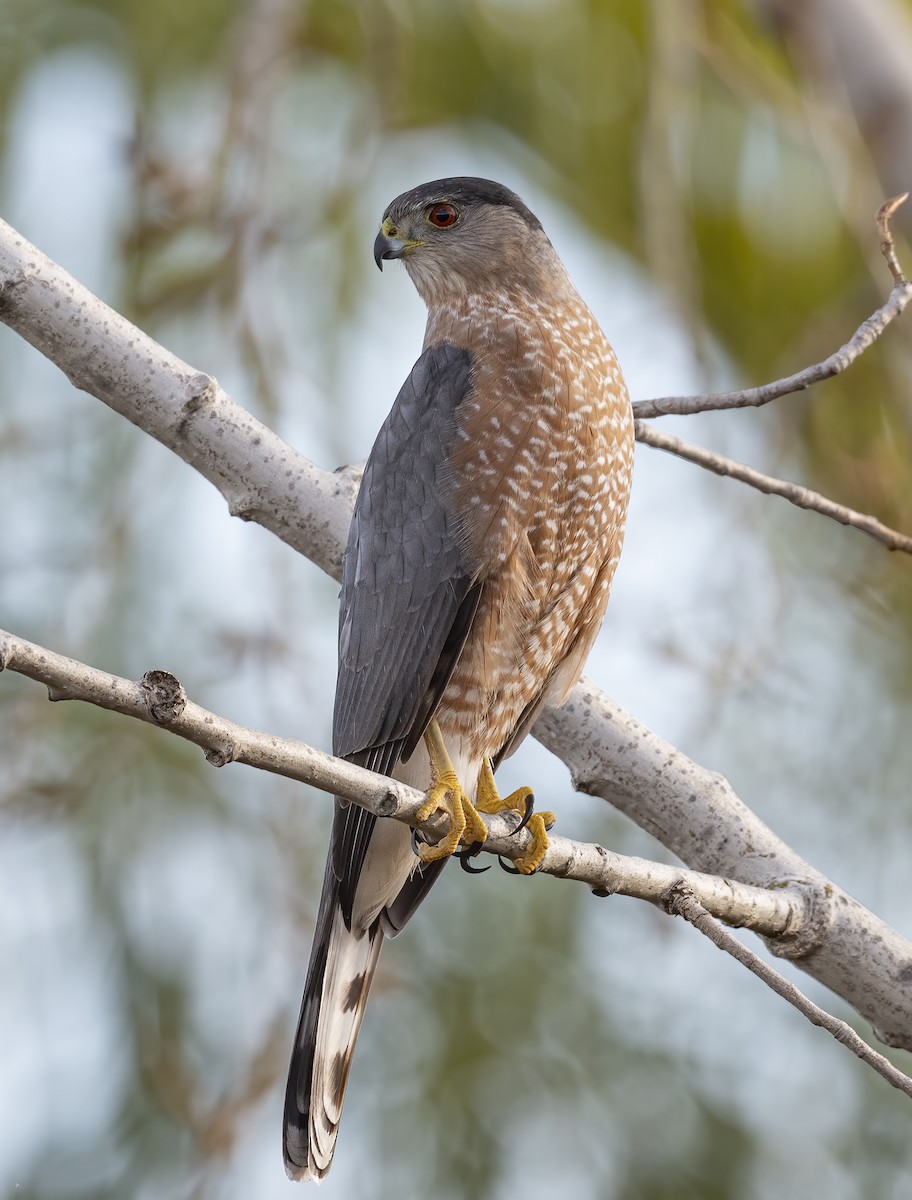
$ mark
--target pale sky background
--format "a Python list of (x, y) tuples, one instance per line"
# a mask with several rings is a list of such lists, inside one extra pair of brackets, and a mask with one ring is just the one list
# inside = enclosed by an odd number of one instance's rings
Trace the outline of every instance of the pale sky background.
[[(850, 736), (849, 705), (876, 706), (882, 681), (875, 671), (847, 675), (846, 662), (827, 653), (833, 641), (869, 640), (872, 659), (887, 648), (897, 619), (861, 586), (851, 605), (833, 604), (829, 573), (883, 552), (856, 534), (639, 447), (627, 543), (606, 625), (586, 672), (656, 733), (729, 776), (742, 797), (787, 841), (888, 920), (908, 931), (907, 844), (880, 825), (863, 783), (806, 748)], [(157, 665), (178, 673), (196, 699), (237, 720), (328, 746), (335, 652), (334, 585), (265, 532), (228, 517), (223, 500), (184, 464), (71, 386), (33, 350), (2, 329), (3, 368), (16, 415), (48, 449), (0, 477), (0, 511), (16, 516), (3, 535), (5, 623), (28, 638), (37, 629), (62, 653), (99, 618), (92, 572), (56, 569), (61, 537), (78, 560), (80, 527), (41, 475), (81, 478), (94, 459), (80, 432), (83, 422), (143, 443), (138, 470), (110, 502), (133, 507), (145, 532), (144, 575), (157, 590), (155, 624), (138, 631), (134, 661), (94, 664), (131, 677)], [(742, 1112), (763, 1132), (768, 1155), (750, 1197), (823, 1195), (848, 1200), (858, 1193), (838, 1169), (834, 1144), (859, 1101), (858, 1064), (694, 932), (634, 902), (614, 899), (585, 908), (593, 972), (603, 972), (606, 998), (634, 1045), (672, 1047), (722, 1107)], [(482, 174), (514, 186), (538, 215), (615, 347), (634, 399), (740, 384), (720, 358), (708, 381), (668, 305), (634, 265), (593, 237), (515, 167), (520, 158), (437, 132), (394, 140), (377, 160), (363, 201), (361, 302), (350, 319), (353, 354), (331, 385), (347, 406), (336, 422), (308, 362), (324, 276), (276, 280), (275, 319), (301, 323), (299, 350), (284, 383), (302, 398), (280, 434), (324, 467), (361, 459), (420, 348), (425, 314), (403, 270), (375, 270), (370, 248), (379, 216), (392, 195), (438, 174)], [(109, 949), (103, 931), (87, 923), (89, 881), (66, 831), (24, 821), (6, 824), (0, 843), (0, 1058), (0, 1194), (15, 1196), (18, 1170), (63, 1110), (72, 1172), (99, 1169), (78, 1157), (80, 1134), (107, 1128), (124, 1082), (118, 1071), (121, 1031), (111, 1025)], [(252, 1038), (284, 1003), (296, 1007), (307, 961), (289, 961), (287, 940), (243, 904), (249, 888), (269, 911), (282, 908), (284, 882), (252, 863), (233, 832), (219, 842), (209, 830), (143, 847), (129, 897), (137, 943), (196, 964), (195, 1001), (211, 1032), (209, 1074), (215, 1089), (224, 1073), (219, 1038), (236, 1038), (241, 1010)], [(6, 189), (8, 221), (105, 299), (116, 289), (114, 249), (127, 190), (122, 148), (130, 135), (128, 87), (109, 64), (89, 54), (66, 53), (34, 72), (18, 106)], [(668, 854), (599, 801), (572, 795), (565, 768), (530, 739), (502, 772), (504, 788), (534, 780), (538, 801), (558, 810), (561, 833), (611, 842), (623, 826), (624, 850), (667, 859)], [(220, 1197), (243, 1200), (301, 1195), (282, 1175), (278, 1136), (281, 1096), (270, 1090), (225, 1168)], [(210, 621), (252, 631), (291, 621), (299, 657), (263, 670), (250, 663), (234, 678), (206, 678), (195, 653), (208, 637)], [(358, 1084), (378, 1068), (377, 1042), (358, 1054), (335, 1164), (320, 1197), (356, 1197), (377, 1133)], [(692, 439), (761, 464), (780, 452), (762, 415), (722, 414), (666, 424)], [(158, 337), (246, 403), (231, 339), (205, 314)], [(589, 1175), (574, 1186), (564, 1167), (536, 1156), (544, 1130), (535, 1116), (515, 1139), (516, 1165), (508, 1196), (600, 1195)], [(834, 797), (858, 794), (857, 805), (838, 804), (839, 820), (803, 802), (802, 777), (831, 771)], [(893, 785), (905, 796), (912, 755), (885, 715)], [(173, 116), (188, 153), (207, 138), (207, 112), (197, 104)], [(245, 772), (245, 812), (253, 823), (269, 800), (269, 785)], [(572, 1131), (561, 1125), (560, 1137), (601, 1140), (606, 1164), (625, 1151), (606, 1129)], [(330, 804), (302, 792), (301, 803), (327, 824)], [(300, 150), (332, 161), (332, 133)], [(835, 1000), (810, 980), (791, 971), (814, 1000), (833, 1006)], [(237, 866), (235, 893), (218, 884), (226, 859)], [(667, 1143), (655, 1153), (675, 1153), (675, 1113), (668, 1113)], [(398, 942), (386, 951), (393, 971), (407, 967)], [(442, 883), (443, 901), (465, 882), (456, 873)], [(137, 1183), (137, 1200), (166, 1195)], [(784, 698), (795, 719), (773, 719)], [(628, 1099), (661, 1108), (660, 1094)], [(912, 1195), (911, 1173), (893, 1195)], [(815, 568), (795, 582), (798, 562)]]

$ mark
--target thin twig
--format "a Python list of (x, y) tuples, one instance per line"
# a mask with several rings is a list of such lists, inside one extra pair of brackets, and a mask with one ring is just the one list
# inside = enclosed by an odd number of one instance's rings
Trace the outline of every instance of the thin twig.
[(890, 219), (909, 194), (905, 193), (883, 203), (875, 216), (881, 250), (896, 285), (887, 302), (862, 324), (848, 343), (826, 359), (793, 375), (759, 387), (719, 394), (664, 398), (634, 403), (637, 441), (668, 452), (722, 476), (728, 476), (767, 494), (778, 495), (799, 507), (822, 514), (844, 525), (861, 530), (891, 550), (912, 553), (912, 537), (893, 530), (872, 516), (857, 512), (801, 485), (769, 476), (743, 464), (646, 425), (643, 419), (666, 415), (686, 415), (702, 412), (762, 405), (841, 373), (864, 351), (905, 308), (912, 299), (912, 284), (906, 281), (896, 257)]
[(822, 514), (844, 525), (859, 529), (890, 549), (912, 554), (912, 537), (893, 530), (872, 516), (857, 512), (801, 485), (764, 474), (748, 466), (637, 421), (636, 436), (638, 441), (667, 452), (722, 476), (731, 477), (764, 493), (781, 496), (796, 506)]
[(756, 387), (722, 393), (665, 397), (635, 402), (632, 406), (637, 419), (649, 419), (665, 415), (689, 415), (702, 412), (762, 406), (785, 395), (805, 390), (810, 386), (842, 373), (881, 335), (889, 324), (902, 313), (912, 299), (912, 284), (906, 281), (896, 258), (893, 239), (889, 226), (890, 218), (907, 197), (907, 193), (886, 201), (878, 210), (876, 224), (881, 240), (881, 250), (893, 277), (895, 285), (886, 303), (878, 309), (860, 326), (849, 341), (829, 357), (790, 376)]
[(842, 373), (878, 338), (892, 321), (902, 313), (912, 299), (912, 283), (901, 281), (892, 291), (886, 303), (872, 314), (858, 329), (849, 341), (829, 357), (790, 376), (756, 387), (720, 393), (662, 397), (633, 403), (634, 415), (639, 419), (649, 419), (666, 415), (690, 415), (703, 412), (762, 406), (783, 396), (805, 390), (812, 385)]
[(877, 229), (881, 239), (880, 246), (881, 252), (886, 261), (894, 280), (894, 284), (898, 287), (905, 284), (905, 278), (895, 253), (894, 240), (889, 222), (895, 212), (908, 198), (909, 193), (906, 192), (884, 202), (878, 210), (876, 221)]
[(845, 1022), (829, 1013), (814, 1003), (770, 965), (746, 947), (733, 935), (721, 927), (687, 887), (686, 882), (674, 886), (665, 897), (664, 906), (670, 914), (681, 916), (707, 937), (718, 947), (731, 955), (801, 1013), (813, 1024), (825, 1030), (860, 1059), (872, 1068), (894, 1087), (912, 1099), (912, 1079), (896, 1067), (885, 1057), (871, 1047)]
[[(422, 792), (334, 757), (304, 743), (244, 727), (189, 701), (180, 682), (167, 671), (149, 671), (138, 683), (104, 672), (0, 630), (0, 670), (8, 669), (45, 684), (51, 700), (79, 700), (153, 724), (202, 748), (209, 763), (218, 767), (238, 762), (315, 786), (328, 794), (342, 796), (380, 817), (391, 817), (415, 827), (417, 813), (427, 798)], [(810, 913), (820, 898), (811, 895), (813, 888), (794, 884), (770, 890), (609, 851), (600, 846), (552, 835), (540, 872), (582, 882), (599, 895), (622, 894), (658, 904), (673, 884), (684, 880), (708, 910), (727, 922), (779, 940), (784, 948), (800, 945), (804, 954), (812, 951), (820, 928)], [(490, 834), (483, 847), (488, 852), (513, 859), (528, 851), (531, 841), (528, 830), (515, 831), (516, 815), (487, 818)], [(422, 830), (436, 837), (446, 831), (439, 816), (421, 825)]]

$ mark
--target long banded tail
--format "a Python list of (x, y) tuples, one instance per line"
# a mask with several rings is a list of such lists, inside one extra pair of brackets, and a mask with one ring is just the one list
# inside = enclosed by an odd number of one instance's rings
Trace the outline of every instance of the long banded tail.
[(286, 1095), (283, 1145), (286, 1171), (290, 1179), (302, 1181), (322, 1179), (329, 1170), (338, 1131), (347, 1080), (383, 938), (378, 922), (364, 933), (347, 930), (340, 907), (336, 904), (320, 915), (330, 924), (328, 935), (315, 938), (291, 1060)]

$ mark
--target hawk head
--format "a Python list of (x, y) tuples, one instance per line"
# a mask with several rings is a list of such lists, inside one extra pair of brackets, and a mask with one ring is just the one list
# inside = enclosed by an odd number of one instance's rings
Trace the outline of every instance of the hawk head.
[(522, 286), (538, 292), (546, 272), (553, 271), (557, 259), (538, 219), (514, 193), (497, 182), (473, 177), (456, 177), (427, 182), (398, 196), (386, 209), (374, 246), (374, 257), (381, 270), (383, 260), (402, 258), (417, 289), (428, 304), (444, 301), (455, 291), (486, 291), (493, 287)]

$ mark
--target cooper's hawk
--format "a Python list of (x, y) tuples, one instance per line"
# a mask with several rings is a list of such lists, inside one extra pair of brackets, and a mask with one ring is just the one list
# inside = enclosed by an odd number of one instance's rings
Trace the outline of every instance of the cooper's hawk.
[[(626, 389), (612, 349), (570, 280), (540, 223), (518, 197), (497, 182), (453, 177), (422, 185), (396, 198), (387, 209), (374, 248), (376, 263), (400, 257), (429, 311), (424, 348), (380, 432), (366, 466), (344, 558), (333, 752), (429, 792), (425, 816), (439, 808), (449, 815), (449, 834), (436, 846), (414, 843), (408, 828), (337, 799), (323, 890), (287, 1087), (284, 1143), (286, 1168), (292, 1179), (322, 1178), (330, 1167), (351, 1059), (383, 938), (399, 933), (460, 842), (472, 847), (486, 835), (480, 812), (532, 807), (530, 788), (499, 799), (491, 770), (518, 746), (545, 703), (560, 703), (577, 680), (603, 617), (623, 539), (633, 457), (633, 422)], [(517, 865), (525, 874), (535, 870), (546, 850), (548, 813), (529, 817), (534, 846)]]

